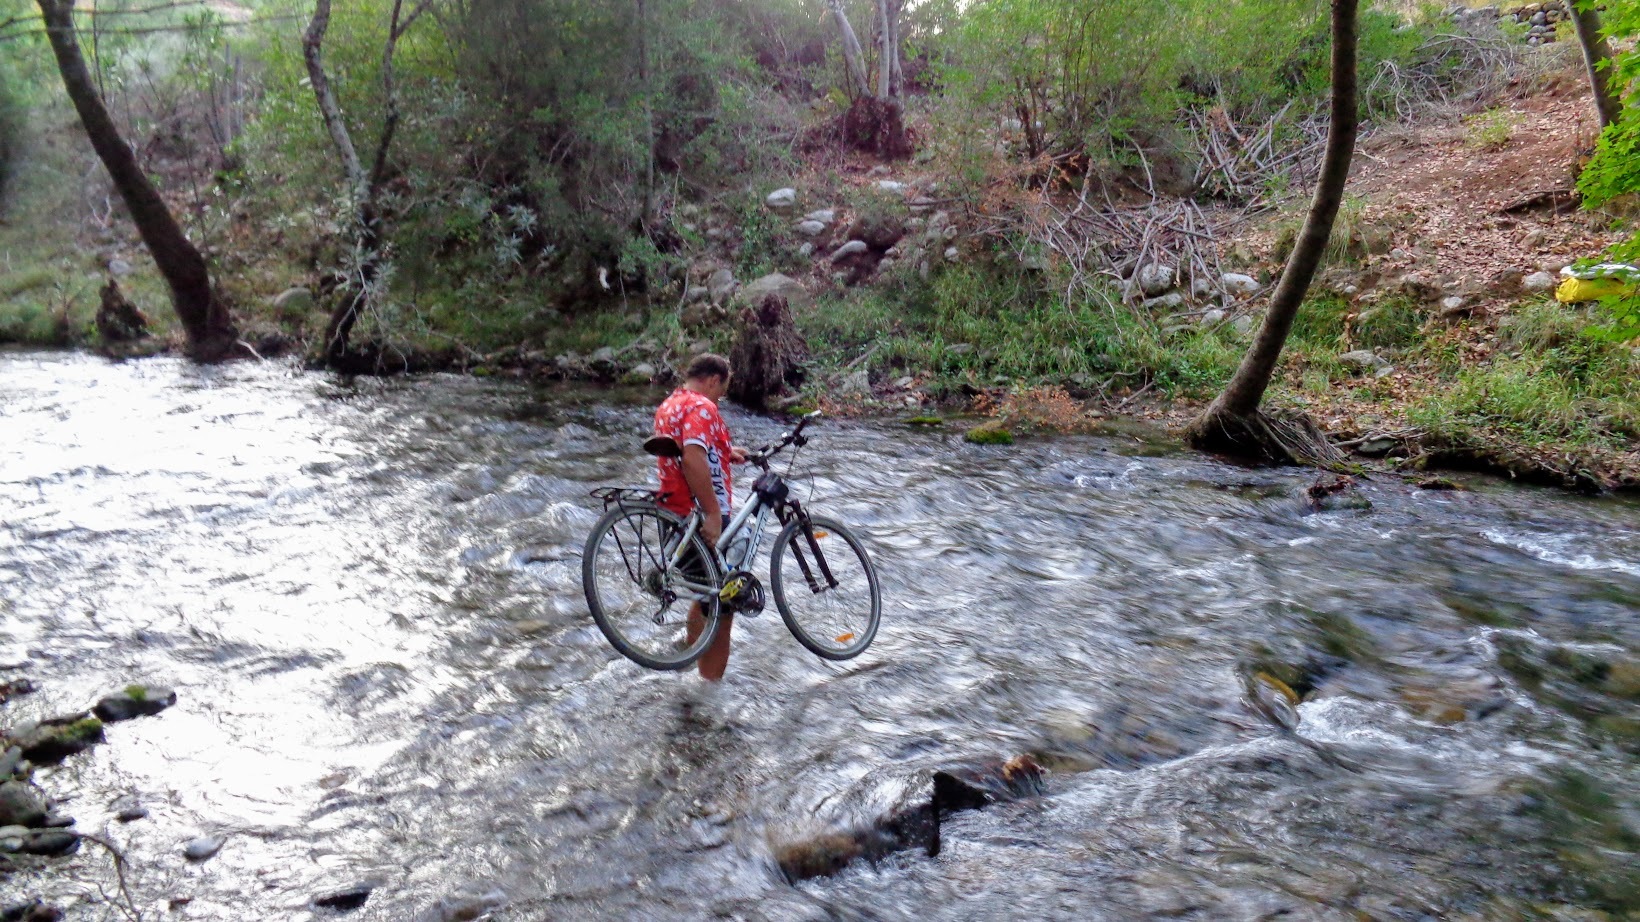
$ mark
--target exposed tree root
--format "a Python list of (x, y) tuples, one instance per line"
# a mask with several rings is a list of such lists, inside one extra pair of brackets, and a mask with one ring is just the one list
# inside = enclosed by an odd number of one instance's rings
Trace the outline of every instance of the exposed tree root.
[(1215, 404), (1185, 430), (1186, 440), (1196, 449), (1281, 464), (1295, 464), (1331, 468), (1341, 466), (1346, 456), (1333, 444), (1308, 415), (1291, 411), (1255, 412), (1245, 416), (1230, 413)]

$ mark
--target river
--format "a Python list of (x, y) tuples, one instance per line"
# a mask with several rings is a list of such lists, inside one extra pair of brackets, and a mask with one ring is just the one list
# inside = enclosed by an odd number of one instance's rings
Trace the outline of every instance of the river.
[[(824, 421), (793, 470), (801, 495), (864, 535), (883, 575), (884, 623), (874, 646), (853, 663), (825, 663), (802, 650), (772, 612), (739, 623), (727, 682), (710, 692), (693, 675), (649, 673), (616, 656), (588, 618), (579, 588), (579, 547), (599, 511), (589, 489), (653, 476), (637, 447), (657, 395), (543, 388), (456, 375), (348, 382), (275, 363), (199, 368), (165, 358), (116, 364), (75, 353), (1, 352), (0, 366), (0, 677), (29, 675), (41, 690), (6, 705), (0, 724), (79, 710), (134, 681), (174, 686), (180, 701), (163, 714), (108, 726), (106, 742), (36, 776), (83, 830), (105, 834), (131, 856), (130, 888), (146, 919), (326, 919), (309, 899), (366, 880), (376, 889), (350, 920), (438, 920), (474, 894), (500, 919), (1623, 919), (1640, 894), (1640, 504), (1469, 479), (1470, 491), (1430, 491), (1381, 475), (1360, 486), (1372, 508), (1313, 512), (1302, 498), (1313, 473), (1236, 467), (1130, 434), (1044, 438), (985, 448), (890, 421)], [(1047, 768), (1043, 794), (949, 818), (938, 858), (910, 850), (791, 885), (773, 859), (782, 847), (871, 822), (927, 793), (931, 770), (1025, 753)], [(115, 918), (109, 856), (93, 848), (0, 878), (4, 898), (44, 895), (77, 919)], [(1264, 669), (1302, 692), (1295, 736), (1245, 703), (1246, 677)], [(753, 445), (779, 434), (777, 421), (729, 411), (739, 441)], [(181, 845), (200, 834), (227, 838), (214, 859), (191, 864)], [(135, 794), (151, 814), (127, 825), (113, 820), (113, 803)]]

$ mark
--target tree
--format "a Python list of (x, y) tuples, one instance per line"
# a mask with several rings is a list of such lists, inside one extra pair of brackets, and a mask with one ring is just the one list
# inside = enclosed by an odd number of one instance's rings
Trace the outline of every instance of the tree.
[(1591, 91), (1600, 127), (1603, 129), (1617, 121), (1623, 105), (1609, 82), (1612, 54), (1610, 45), (1602, 31), (1601, 19), (1592, 0), (1574, 0), (1570, 5), (1573, 23), (1589, 76)]
[(388, 154), (400, 117), (393, 63), (398, 40), (416, 19), (429, 8), (430, 0), (420, 4), (407, 16), (402, 16), (403, 0), (394, 0), (383, 53), (382, 74), (385, 103), (383, 123), (369, 173), (365, 171), (322, 63), (322, 45), (329, 26), (331, 0), (318, 0), (303, 39), (303, 57), (320, 113), (341, 164), (353, 213), (354, 254), (348, 282), (327, 323), (323, 347), (324, 360), (333, 367), (351, 370), (365, 370), (371, 359), (349, 349), (351, 332), (378, 292), (385, 260), (380, 198), (388, 170)]
[(91, 143), (122, 198), (146, 246), (169, 287), (173, 306), (185, 332), (188, 355), (199, 362), (216, 362), (227, 358), (239, 351), (238, 334), (228, 310), (215, 291), (206, 262), (197, 248), (190, 242), (106, 110), (80, 50), (73, 20), (73, 0), (37, 0), (63, 83)]
[(1357, 81), (1357, 0), (1331, 0), (1331, 116), (1326, 147), (1317, 187), (1301, 232), (1253, 342), (1226, 388), (1187, 430), (1186, 437), (1194, 447), (1283, 462), (1313, 463), (1334, 460), (1339, 454), (1306, 416), (1271, 416), (1260, 411), (1260, 405), (1298, 311), (1317, 270), (1332, 231), (1348, 177), (1358, 126)]
[(876, 93), (872, 93), (865, 66), (862, 47), (844, 11), (841, 0), (828, 0), (829, 9), (838, 27), (853, 100), (843, 119), (843, 132), (852, 145), (874, 151), (885, 159), (902, 159), (911, 155), (910, 141), (905, 129), (903, 103), (900, 97), (902, 79), (899, 21), (905, 0), (875, 0), (879, 31), (878, 35), (879, 55)]

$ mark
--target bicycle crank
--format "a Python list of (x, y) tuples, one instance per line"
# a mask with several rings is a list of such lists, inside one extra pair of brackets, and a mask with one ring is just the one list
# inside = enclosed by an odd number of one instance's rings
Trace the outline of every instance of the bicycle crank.
[(728, 574), (719, 595), (720, 600), (729, 611), (754, 616), (762, 612), (765, 605), (765, 599), (763, 587), (755, 575), (749, 571), (737, 570)]

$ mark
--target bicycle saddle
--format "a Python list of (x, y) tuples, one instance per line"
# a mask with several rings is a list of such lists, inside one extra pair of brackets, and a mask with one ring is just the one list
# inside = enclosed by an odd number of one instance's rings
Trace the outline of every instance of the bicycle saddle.
[(681, 458), (683, 454), (682, 448), (675, 439), (664, 436), (655, 436), (648, 439), (643, 443), (643, 447), (646, 452), (657, 457), (668, 458)]

